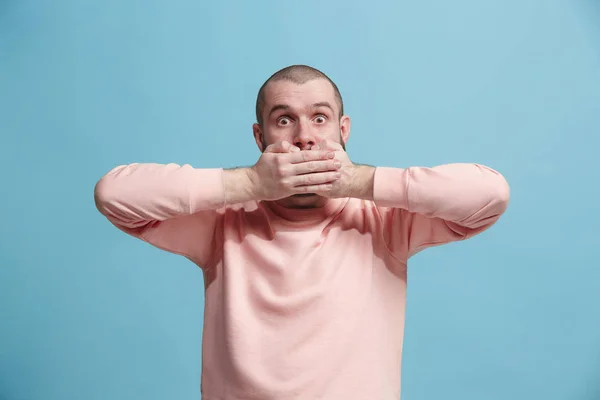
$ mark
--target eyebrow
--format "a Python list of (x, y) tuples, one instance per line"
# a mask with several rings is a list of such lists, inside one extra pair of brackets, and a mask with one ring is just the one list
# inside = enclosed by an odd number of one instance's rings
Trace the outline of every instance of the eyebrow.
[(272, 107), (269, 113), (269, 116), (273, 114), (275, 112), (281, 110), (289, 110), (290, 108), (290, 106), (283, 104), (277, 104)]
[(325, 101), (324, 102), (320, 102), (316, 103), (313, 104), (313, 108), (320, 108), (322, 107), (329, 108), (332, 113), (334, 112), (333, 108), (329, 102)]
[[(269, 116), (273, 114), (275, 112), (281, 110), (287, 111), (291, 108), (289, 105), (283, 104), (275, 104), (271, 109), (269, 113)], [(333, 114), (334, 111), (333, 108), (329, 102), (325, 101), (323, 102), (318, 102), (313, 104), (311, 108), (320, 108), (322, 107), (329, 108)]]

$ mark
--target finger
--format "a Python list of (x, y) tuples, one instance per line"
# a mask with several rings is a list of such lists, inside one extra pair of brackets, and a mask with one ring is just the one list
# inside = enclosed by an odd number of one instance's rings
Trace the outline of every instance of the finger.
[(289, 149), (289, 151), (294, 152), (299, 152), (301, 151), (300, 148), (294, 145), (290, 144)]
[(265, 150), (265, 152), (272, 153), (282, 153), (295, 152), (299, 152), (300, 150), (299, 148), (286, 141), (281, 141), (268, 146)]
[(332, 159), (336, 156), (332, 151), (300, 151), (294, 153), (290, 155), (289, 161), (294, 164), (312, 161)]
[(331, 150), (338, 151), (343, 150), (343, 147), (338, 143), (328, 139), (325, 139), (317, 144), (317, 145), (312, 147), (312, 149), (315, 149), (315, 147), (320, 150)]
[(337, 171), (341, 166), (341, 162), (337, 160), (318, 160), (316, 161), (312, 161), (301, 163), (293, 164), (293, 170), (295, 175), (299, 175), (311, 173), (333, 171)]
[(283, 143), (285, 142), (277, 142), (266, 147), (264, 151), (266, 153), (280, 153), (284, 152), (283, 149)]
[(323, 195), (332, 189), (333, 187), (332, 183), (325, 183), (325, 184), (306, 186), (302, 186), (295, 188), (294, 187), (295, 193), (313, 193), (321, 195)]
[(277, 143), (274, 145), (274, 151), (272, 152), (283, 153), (287, 153), (293, 151), (300, 151), (300, 149), (290, 143), (286, 141), (282, 141)]
[(304, 186), (310, 186), (326, 184), (333, 182), (339, 179), (341, 175), (337, 172), (327, 171), (329, 172), (320, 172), (301, 175), (298, 175), (292, 178), (291, 182), (294, 189), (297, 189)]

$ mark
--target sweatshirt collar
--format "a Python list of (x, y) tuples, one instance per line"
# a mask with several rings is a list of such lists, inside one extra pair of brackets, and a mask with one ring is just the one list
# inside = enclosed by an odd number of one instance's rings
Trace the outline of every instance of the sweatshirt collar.
[(315, 208), (290, 208), (284, 207), (277, 203), (272, 201), (264, 202), (267, 208), (277, 216), (284, 220), (295, 223), (319, 223), (340, 212), (349, 199), (345, 198), (342, 198), (340, 199), (330, 199), (323, 206)]

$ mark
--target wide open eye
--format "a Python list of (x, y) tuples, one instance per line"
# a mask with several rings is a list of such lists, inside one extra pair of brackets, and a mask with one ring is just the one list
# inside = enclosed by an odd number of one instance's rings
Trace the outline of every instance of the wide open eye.
[(277, 124), (280, 126), (288, 126), (292, 121), (289, 117), (285, 116), (283, 116), (277, 119)]
[(322, 115), (317, 115), (314, 119), (314, 121), (318, 124), (323, 124), (327, 121), (327, 117), (321, 114)]

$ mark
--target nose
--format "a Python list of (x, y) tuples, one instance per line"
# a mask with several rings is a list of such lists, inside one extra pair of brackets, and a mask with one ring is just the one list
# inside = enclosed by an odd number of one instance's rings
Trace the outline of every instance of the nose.
[(301, 150), (310, 150), (316, 143), (315, 135), (311, 131), (310, 127), (304, 122), (297, 125), (298, 127), (293, 140), (293, 144)]

